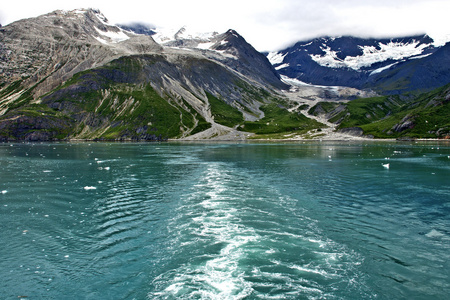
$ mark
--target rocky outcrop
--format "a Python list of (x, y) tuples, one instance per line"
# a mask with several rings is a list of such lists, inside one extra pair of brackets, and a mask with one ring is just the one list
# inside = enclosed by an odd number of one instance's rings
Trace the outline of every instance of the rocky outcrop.
[(414, 117), (410, 115), (406, 115), (400, 122), (392, 127), (391, 131), (398, 132), (396, 133), (402, 132), (406, 130), (414, 128), (415, 124), (414, 121)]
[(351, 127), (347, 128), (339, 129), (338, 132), (344, 134), (350, 135), (356, 137), (362, 137), (364, 136), (364, 132), (362, 128), (358, 127)]

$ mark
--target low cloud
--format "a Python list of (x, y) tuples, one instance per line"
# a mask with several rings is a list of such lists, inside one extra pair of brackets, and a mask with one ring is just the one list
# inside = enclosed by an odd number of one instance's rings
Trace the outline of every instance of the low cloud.
[(352, 35), (364, 37), (386, 37), (403, 36), (420, 33), (427, 33), (438, 36), (448, 35), (450, 31), (450, 18), (446, 17), (450, 9), (450, 2), (446, 0), (365, 0), (344, 0), (340, 1), (330, 0), (280, 0), (276, 1), (256, 0), (231, 0), (218, 2), (202, 0), (183, 1), (179, 0), (171, 0), (152, 2), (144, 2), (136, 0), (129, 0), (125, 3), (116, 3), (104, 0), (79, 0), (75, 2), (69, 1), (42, 0), (37, 7), (29, 0), (22, 1), (6, 1), (0, 9), (0, 21), (3, 25), (22, 18), (33, 17), (59, 9), (70, 9), (94, 7), (100, 9), (111, 22), (124, 24), (134, 22), (141, 22), (161, 27), (177, 28), (186, 25), (201, 31), (224, 31), (228, 29), (235, 29), (259, 51), (267, 51), (278, 50), (300, 40), (305, 40), (321, 36), (329, 36)]

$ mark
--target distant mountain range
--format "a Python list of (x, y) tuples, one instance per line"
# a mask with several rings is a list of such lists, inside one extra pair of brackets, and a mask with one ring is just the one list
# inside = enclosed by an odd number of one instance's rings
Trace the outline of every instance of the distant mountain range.
[(450, 82), (450, 43), (443, 46), (435, 46), (433, 39), (426, 35), (420, 36), (386, 39), (366, 39), (346, 36), (334, 38), (330, 37), (318, 38), (309, 41), (299, 42), (292, 46), (278, 52), (267, 53), (267, 57), (281, 75), (307, 83), (319, 85), (336, 86), (346, 86), (361, 89), (371, 89), (383, 94), (397, 94), (412, 91), (427, 91), (441, 86)]
[[(166, 31), (140, 24), (113, 26), (100, 11), (91, 9), (57, 11), (35, 18), (22, 20), (0, 28), (0, 140), (26, 140), (30, 141), (83, 139), (90, 140), (134, 140), (205, 139), (238, 140), (252, 138), (274, 139), (331, 138), (346, 138), (352, 135), (382, 137), (445, 137), (450, 135), (450, 127), (448, 123), (449, 89), (445, 87), (423, 95), (418, 94), (450, 83), (449, 60), (449, 44), (436, 47), (428, 36), (379, 40), (348, 37), (316, 39), (298, 44), (276, 53), (261, 54), (233, 29), (223, 33), (191, 33), (188, 28)], [(433, 121), (433, 127), (416, 125), (426, 119)], [(374, 129), (373, 124), (382, 121), (384, 125)], [(430, 118), (426, 114), (435, 114), (440, 117)]]

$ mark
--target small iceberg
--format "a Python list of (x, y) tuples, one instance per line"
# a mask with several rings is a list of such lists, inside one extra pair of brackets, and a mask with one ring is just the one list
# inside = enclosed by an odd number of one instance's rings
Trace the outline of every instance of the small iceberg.
[(424, 235), (430, 238), (441, 238), (445, 236), (446, 235), (434, 229), (433, 229), (428, 233)]

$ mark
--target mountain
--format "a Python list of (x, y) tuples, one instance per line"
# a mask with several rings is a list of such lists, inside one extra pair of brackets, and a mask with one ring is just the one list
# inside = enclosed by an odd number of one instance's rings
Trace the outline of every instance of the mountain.
[[(0, 29), (0, 46), (0, 140), (92, 139), (123, 140), (163, 140), (169, 138), (187, 138), (191, 136), (244, 138), (263, 128), (273, 128), (264, 133), (281, 131), (282, 126), (270, 127), (274, 118), (266, 122), (267, 113), (278, 116), (292, 116), (293, 120), (287, 128), (305, 130), (318, 124), (298, 113), (292, 113), (287, 110), (290, 106), (288, 99), (280, 93), (280, 88), (287, 87), (264, 55), (258, 52), (233, 30), (212, 36), (207, 47), (181, 47), (159, 44), (148, 34), (139, 34), (108, 23), (107, 19), (97, 10), (88, 10), (58, 11), (35, 18), (18, 21)], [(251, 132), (253, 123), (258, 124)], [(251, 131), (243, 132), (244, 126)]]
[(150, 36), (138, 35), (123, 30), (115, 26), (108, 24), (108, 20), (98, 10), (75, 10), (73, 11), (58, 11), (36, 18), (22, 20), (3, 27), (0, 32), (1, 43), (0, 54), (0, 67), (2, 71), (0, 79), (0, 84), (11, 83), (21, 79), (23, 87), (29, 87), (38, 84), (33, 90), (33, 96), (38, 97), (50, 91), (78, 72), (101, 65), (107, 62), (124, 55), (139, 54), (155, 51), (161, 51), (162, 47), (155, 42)]
[[(361, 39), (349, 37), (316, 39), (305, 43), (301, 42), (283, 51), (266, 55), (260, 53), (233, 29), (224, 32), (194, 33), (185, 27), (172, 31), (165, 31), (140, 24), (113, 26), (100, 11), (90, 10), (57, 11), (35, 18), (22, 20), (0, 28), (0, 141), (17, 140), (38, 141), (51, 140), (131, 140), (160, 141), (170, 139), (194, 140), (199, 139), (243, 140), (250, 138), (275, 139), (331, 138), (349, 138), (353, 135), (381, 137), (432, 137), (445, 138), (450, 135), (449, 114), (449, 79), (448, 65), (450, 44), (436, 47), (428, 36), (386, 40)], [(419, 90), (430, 91), (420, 95)]]
[(317, 85), (354, 87), (360, 89), (371, 89), (383, 94), (397, 94), (412, 91), (427, 91), (441, 86), (450, 82), (450, 75), (449, 44), (442, 46), (435, 46), (433, 39), (426, 35), (418, 36), (388, 39), (366, 39), (346, 36), (334, 38), (329, 37), (317, 38), (309, 41), (299, 42), (292, 46), (278, 52), (268, 53), (267, 57), (281, 75), (304, 82)]
[[(289, 87), (280, 81), (280, 76), (264, 55), (259, 52), (234, 30), (231, 29), (226, 32), (221, 34), (217, 32), (194, 32), (185, 26), (177, 30), (166, 30), (154, 29), (155, 34), (150, 34), (158, 43), (166, 47), (180, 49), (184, 49), (201, 51), (203, 55), (222, 64), (224, 64), (236, 71), (260, 83), (265, 84), (269, 83), (272, 86), (281, 89), (285, 89)], [(135, 28), (143, 28), (143, 24)]]

